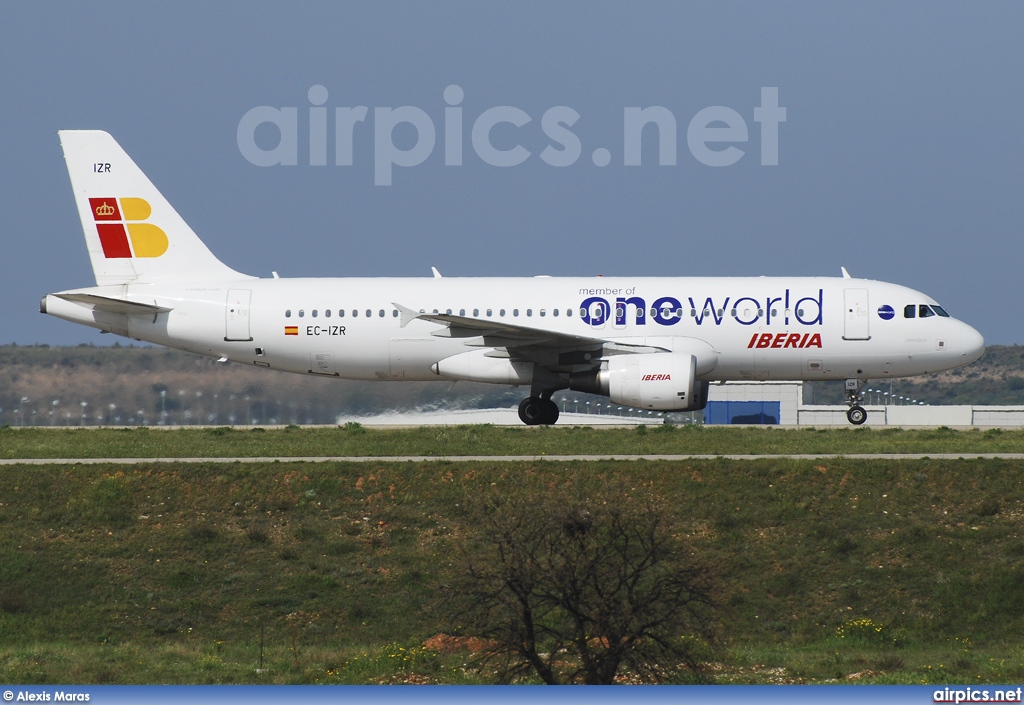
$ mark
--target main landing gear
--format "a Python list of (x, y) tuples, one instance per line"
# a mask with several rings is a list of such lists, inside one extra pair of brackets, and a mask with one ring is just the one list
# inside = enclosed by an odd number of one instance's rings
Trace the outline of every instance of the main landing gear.
[(518, 409), (520, 419), (527, 425), (550, 425), (555, 424), (559, 416), (559, 410), (557, 404), (550, 399), (536, 396), (531, 396), (521, 402)]
[(860, 391), (865, 383), (858, 379), (848, 379), (845, 384), (847, 400), (849, 407), (846, 414), (849, 422), (854, 425), (861, 425), (865, 423), (867, 419), (867, 411), (859, 404), (860, 400)]

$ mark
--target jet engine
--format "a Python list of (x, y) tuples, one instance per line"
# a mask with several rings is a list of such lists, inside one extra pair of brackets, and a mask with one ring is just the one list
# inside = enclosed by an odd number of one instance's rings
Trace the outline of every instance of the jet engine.
[(609, 358), (607, 369), (599, 373), (600, 383), (607, 383), (607, 393), (612, 402), (637, 408), (667, 411), (685, 411), (703, 409), (707, 404), (708, 383), (696, 380), (696, 359), (694, 355), (664, 352), (660, 353), (615, 355)]

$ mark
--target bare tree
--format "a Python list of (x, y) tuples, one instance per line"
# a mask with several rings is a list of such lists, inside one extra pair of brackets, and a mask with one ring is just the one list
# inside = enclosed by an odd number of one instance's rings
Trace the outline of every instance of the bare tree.
[(534, 673), (546, 683), (613, 684), (618, 674), (632, 673), (648, 682), (702, 679), (698, 655), (712, 640), (713, 585), (709, 569), (694, 559), (673, 528), (668, 514), (653, 493), (626, 489), (599, 490), (590, 481), (591, 491), (568, 488), (501, 495), (496, 492), (469, 501), (472, 538), (462, 551), (459, 576), (452, 584), (449, 607), (469, 633), (491, 640), (493, 647), (482, 658), (497, 668), (499, 680), (506, 681)]

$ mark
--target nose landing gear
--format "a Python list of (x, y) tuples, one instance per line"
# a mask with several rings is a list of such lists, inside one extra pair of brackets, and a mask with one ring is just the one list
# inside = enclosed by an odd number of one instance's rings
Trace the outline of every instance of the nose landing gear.
[(867, 411), (859, 404), (860, 400), (860, 391), (863, 387), (865, 383), (861, 380), (857, 379), (847, 379), (845, 385), (847, 400), (849, 407), (846, 414), (849, 422), (854, 425), (861, 425), (865, 423), (867, 419)]
[(552, 425), (557, 422), (559, 415), (558, 405), (549, 398), (531, 396), (521, 401), (518, 410), (520, 419), (527, 425)]

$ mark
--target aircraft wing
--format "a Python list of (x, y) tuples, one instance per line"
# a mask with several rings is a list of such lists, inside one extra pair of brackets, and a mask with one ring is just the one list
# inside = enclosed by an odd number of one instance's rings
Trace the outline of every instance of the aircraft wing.
[(392, 303), (400, 311), (402, 328), (414, 320), (425, 320), (441, 324), (446, 327), (437, 333), (445, 337), (466, 338), (483, 337), (491, 347), (522, 347), (531, 346), (561, 349), (576, 349), (602, 346), (607, 341), (603, 338), (570, 334), (504, 322), (442, 313), (420, 313), (396, 303)]
[(504, 357), (531, 361), (551, 371), (596, 367), (607, 354), (664, 352), (668, 349), (651, 345), (609, 340), (603, 337), (578, 335), (498, 321), (441, 313), (421, 313), (393, 302), (400, 313), (403, 327), (415, 319), (429, 321), (444, 326), (433, 334), (440, 337), (464, 338), (467, 347), (492, 348), (489, 357)]

